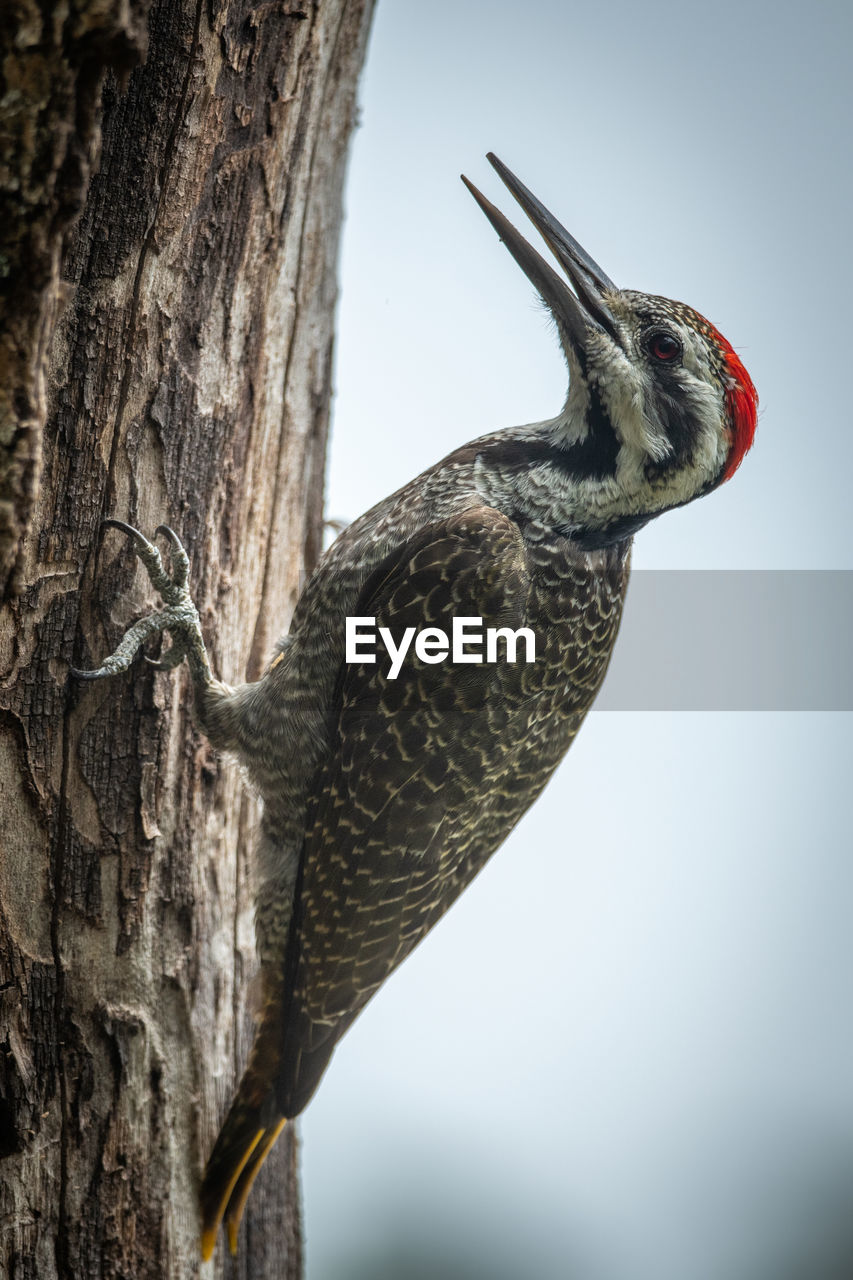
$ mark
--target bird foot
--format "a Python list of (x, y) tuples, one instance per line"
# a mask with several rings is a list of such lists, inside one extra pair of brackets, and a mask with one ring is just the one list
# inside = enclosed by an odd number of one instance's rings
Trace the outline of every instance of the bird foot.
[(163, 533), (170, 543), (171, 574), (165, 569), (159, 550), (135, 528), (115, 518), (103, 521), (103, 526), (119, 529), (132, 539), (134, 550), (146, 568), (150, 582), (163, 598), (166, 607), (141, 619), (129, 628), (113, 653), (95, 670), (70, 669), (72, 674), (79, 679), (93, 680), (115, 675), (127, 670), (145, 640), (152, 635), (169, 630), (173, 643), (163, 658), (157, 661), (145, 658), (157, 670), (171, 670), (188, 656), (194, 677), (199, 676), (206, 682), (211, 676), (197, 609), (191, 598), (188, 588), (189, 558), (179, 538), (169, 526), (159, 525), (154, 535)]

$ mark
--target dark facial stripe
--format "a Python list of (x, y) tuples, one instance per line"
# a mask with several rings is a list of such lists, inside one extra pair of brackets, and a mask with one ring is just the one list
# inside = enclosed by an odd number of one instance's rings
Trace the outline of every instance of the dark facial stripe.
[(486, 443), (466, 445), (449, 456), (446, 462), (465, 464), (470, 463), (481, 457), (485, 463), (510, 470), (519, 470), (544, 464), (575, 480), (591, 479), (602, 480), (615, 474), (619, 450), (619, 442), (606, 409), (595, 386), (589, 386), (590, 404), (587, 416), (587, 433), (584, 439), (571, 445), (561, 445), (545, 440), (530, 440), (508, 437)]
[(673, 451), (666, 459), (659, 463), (652, 461), (647, 465), (647, 474), (654, 476), (667, 471), (682, 469), (692, 463), (696, 445), (695, 430), (695, 423), (691, 416), (690, 407), (678, 393), (675, 387), (672, 392), (658, 383), (654, 388), (652, 393), (658, 418), (663, 425), (665, 434), (671, 445)]
[(587, 433), (584, 439), (562, 450), (565, 462), (562, 469), (579, 478), (601, 480), (615, 475), (620, 445), (613, 425), (596, 385), (590, 382), (587, 386), (590, 402), (586, 417), (587, 423)]

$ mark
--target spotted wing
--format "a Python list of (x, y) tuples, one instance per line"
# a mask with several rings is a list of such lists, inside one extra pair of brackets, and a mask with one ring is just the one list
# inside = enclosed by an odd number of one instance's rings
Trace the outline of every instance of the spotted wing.
[[(284, 1115), (296, 1115), (316, 1087), (336, 1041), (384, 980), (428, 931), (496, 847), (536, 794), (528, 778), (514, 778), (508, 794), (494, 785), (507, 774), (507, 760), (515, 745), (512, 724), (528, 700), (524, 663), (425, 663), (410, 652), (397, 679), (392, 680), (382, 651), (375, 662), (343, 665), (334, 705), (331, 750), (314, 783), (288, 961), (289, 1010), (286, 1019), (279, 1101)], [(530, 584), (524, 544), (516, 524), (496, 510), (474, 509), (423, 531), (371, 577), (356, 610), (390, 629), (398, 642), (405, 627), (438, 627), (450, 634), (453, 617), (481, 617), (485, 626), (518, 628), (525, 625)]]

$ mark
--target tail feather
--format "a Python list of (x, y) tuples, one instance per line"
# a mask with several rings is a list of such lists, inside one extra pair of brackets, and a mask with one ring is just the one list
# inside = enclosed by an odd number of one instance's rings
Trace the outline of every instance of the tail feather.
[(206, 1167), (201, 1193), (202, 1226), (201, 1249), (203, 1261), (209, 1260), (214, 1251), (218, 1230), (233, 1190), (253, 1152), (263, 1138), (265, 1130), (253, 1116), (235, 1117), (233, 1106)]
[(264, 1161), (285, 1123), (276, 1106), (274, 1088), (281, 1061), (281, 993), (270, 984), (248, 1065), (205, 1168), (200, 1195), (202, 1228), (201, 1253), (205, 1261), (212, 1257), (219, 1228), (226, 1214), (229, 1242), (232, 1252), (236, 1252), (237, 1231), (251, 1186)]
[(253, 1145), (247, 1160), (242, 1166), (237, 1179), (230, 1192), (224, 1216), (231, 1255), (236, 1256), (239, 1227), (250, 1190), (264, 1162), (286, 1123), (286, 1119), (282, 1118), (276, 1124), (264, 1131), (259, 1142)]

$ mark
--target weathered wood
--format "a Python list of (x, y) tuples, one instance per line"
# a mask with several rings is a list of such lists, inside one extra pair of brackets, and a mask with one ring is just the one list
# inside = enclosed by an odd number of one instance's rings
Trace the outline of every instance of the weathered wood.
[[(83, 688), (68, 679), (67, 665), (92, 666), (155, 600), (120, 533), (98, 533), (101, 518), (114, 514), (151, 533), (162, 521), (176, 528), (192, 556), (191, 583), (217, 675), (234, 683), (258, 673), (293, 606), (301, 570), (319, 551), (341, 189), (372, 0), (159, 2), (150, 7), (147, 56), (122, 85), (108, 70), (100, 109), (96, 89), (103, 66), (65, 59), (66, 88), (51, 89), (54, 115), (31, 113), (35, 131), (61, 120), (68, 156), (103, 145), (96, 174), (77, 183), (84, 210), (69, 240), (63, 216), (47, 227), (38, 279), (15, 283), (22, 316), (3, 349), (24, 396), (3, 404), (32, 443), (40, 413), (40, 370), (59, 297), (58, 264), (65, 257), (64, 309), (50, 348), (41, 486), (18, 558), (17, 591), (0, 618), (0, 1276), (185, 1278), (199, 1271), (197, 1199), (200, 1172), (248, 1050), (254, 951), (251, 852), (257, 809), (233, 767), (215, 757), (193, 727), (185, 673), (155, 674), (140, 661), (124, 677)], [(216, 1275), (296, 1278), (301, 1272), (297, 1163), (292, 1134), (270, 1158), (249, 1202), (238, 1261), (217, 1250)], [(140, 13), (117, 5), (111, 22), (125, 21), (122, 59), (141, 55)], [(27, 499), (14, 507), (7, 549), (26, 520)], [(78, 108), (87, 75), (89, 116)]]
[(105, 69), (124, 76), (139, 62), (147, 43), (146, 19), (151, 0), (109, 4), (94, 0), (78, 0), (71, 15), (66, 5), (41, 6), (33, 0), (10, 0), (0, 10), (0, 190), (3, 204), (0, 219), (0, 599), (4, 598), (37, 490), (42, 434), (46, 411), (45, 376), (48, 351), (61, 301), (60, 270), (68, 230), (82, 208), (100, 139), (98, 104)]

